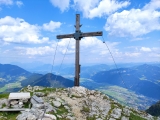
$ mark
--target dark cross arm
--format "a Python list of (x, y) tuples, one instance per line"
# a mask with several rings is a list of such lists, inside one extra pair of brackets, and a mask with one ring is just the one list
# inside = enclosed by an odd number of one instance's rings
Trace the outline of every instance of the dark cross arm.
[(98, 36), (102, 36), (103, 34), (103, 32), (101, 31), (97, 31), (99, 32), (90, 32), (84, 33), (80, 32), (72, 34), (58, 35), (57, 34), (57, 39), (70, 38), (75, 38), (76, 37), (81, 38), (85, 37)]
[(92, 32), (82, 33), (82, 37), (86, 37), (97, 36), (102, 36), (103, 34), (103, 32), (101, 31), (97, 31), (99, 32)]
[(57, 39), (70, 38), (74, 38), (74, 34), (67, 34), (63, 35), (59, 35), (55, 36), (57, 37)]

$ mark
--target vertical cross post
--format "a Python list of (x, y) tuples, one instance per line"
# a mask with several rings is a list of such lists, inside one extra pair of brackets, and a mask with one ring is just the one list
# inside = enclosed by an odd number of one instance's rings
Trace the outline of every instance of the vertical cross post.
[(76, 14), (76, 26), (75, 24), (76, 29), (75, 33), (71, 34), (59, 35), (57, 35), (57, 39), (70, 38), (74, 38), (76, 41), (75, 57), (75, 73), (74, 82), (74, 86), (79, 86), (80, 76), (80, 67), (79, 60), (80, 56), (79, 58), (80, 49), (80, 45), (79, 45), (81, 38), (86, 37), (98, 36), (102, 36), (102, 31), (94, 32), (92, 32), (84, 33), (80, 31), (80, 26), (81, 28), (80, 21), (80, 14)]
[[(74, 82), (74, 86), (79, 86), (80, 71), (79, 58), (79, 50), (80, 52), (79, 43), (81, 38), (78, 38), (77, 36), (76, 41), (76, 45), (75, 58), (75, 76), (74, 80), (75, 78)], [(80, 15), (78, 14), (76, 14), (76, 27), (75, 25), (76, 29), (76, 33), (79, 33), (80, 31)]]

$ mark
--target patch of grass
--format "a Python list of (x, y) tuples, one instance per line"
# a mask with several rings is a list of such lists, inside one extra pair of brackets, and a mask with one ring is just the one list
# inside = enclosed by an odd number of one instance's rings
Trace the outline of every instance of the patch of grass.
[(103, 99), (108, 99), (108, 97), (106, 96), (104, 96)]
[(41, 90), (35, 90), (35, 92), (42, 92), (46, 94), (46, 95), (50, 92), (55, 92), (56, 90), (56, 88), (45, 88)]
[(29, 100), (27, 103), (24, 103), (24, 108), (29, 108), (30, 104)]
[(8, 98), (9, 97), (9, 93), (3, 93), (5, 94), (0, 94), (0, 99), (4, 98)]
[(71, 95), (71, 98), (75, 97), (76, 98), (81, 98), (81, 96), (73, 95)]
[(0, 120), (16, 120), (16, 117), (21, 113), (19, 112), (0, 112), (0, 116), (3, 116), (3, 118), (0, 118)]
[(6, 107), (6, 104), (4, 102), (2, 105), (2, 108)]
[(89, 116), (85, 119), (87, 120), (96, 120), (96, 116), (94, 115), (90, 117)]
[(148, 120), (146, 119), (145, 119), (132, 113), (131, 112), (129, 119), (130, 120)]
[(64, 106), (60, 106), (57, 110), (57, 113), (56, 114), (60, 115), (66, 113), (68, 113), (68, 110), (65, 109)]
[(85, 106), (84, 105), (81, 111), (86, 112), (90, 112), (90, 111), (89, 107)]

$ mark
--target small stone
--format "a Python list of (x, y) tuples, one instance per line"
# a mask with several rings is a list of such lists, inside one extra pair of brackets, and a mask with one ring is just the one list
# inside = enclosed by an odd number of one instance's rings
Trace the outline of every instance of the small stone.
[(123, 120), (129, 120), (129, 117), (126, 117), (124, 116), (120, 119)]
[(33, 108), (44, 109), (45, 107), (45, 105), (43, 104), (33, 104), (32, 106)]
[(117, 119), (111, 118), (108, 120), (115, 120)]
[(35, 95), (39, 97), (41, 97), (45, 96), (45, 93), (41, 92), (34, 92), (34, 96)]
[(62, 104), (58, 101), (53, 101), (54, 106), (56, 107), (60, 107), (61, 105)]
[(11, 105), (15, 105), (19, 103), (18, 102), (17, 100), (11, 100), (10, 103)]
[(56, 120), (57, 119), (55, 115), (47, 114), (46, 114), (43, 116), (53, 119), (51, 120)]

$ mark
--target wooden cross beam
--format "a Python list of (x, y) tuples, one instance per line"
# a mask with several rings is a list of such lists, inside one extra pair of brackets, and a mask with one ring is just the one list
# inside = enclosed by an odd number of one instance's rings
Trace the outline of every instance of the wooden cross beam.
[(79, 50), (80, 52), (79, 47), (80, 49), (79, 45), (79, 41), (81, 40), (81, 38), (85, 37), (98, 36), (102, 36), (103, 32), (101, 31), (96, 32), (92, 32), (84, 33), (80, 31), (80, 27), (83, 25), (80, 25), (80, 14), (76, 14), (76, 23), (75, 27), (76, 29), (75, 33), (71, 34), (59, 35), (57, 35), (57, 39), (70, 38), (74, 38), (76, 40), (76, 44), (75, 57), (75, 75), (74, 82), (74, 86), (79, 86), (80, 71), (79, 56)]

